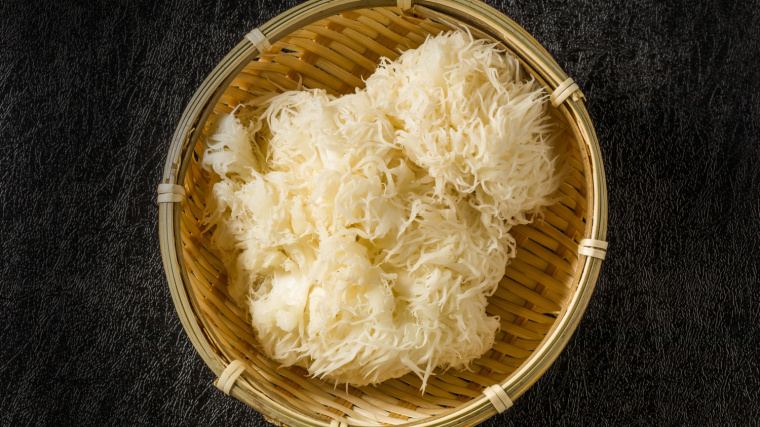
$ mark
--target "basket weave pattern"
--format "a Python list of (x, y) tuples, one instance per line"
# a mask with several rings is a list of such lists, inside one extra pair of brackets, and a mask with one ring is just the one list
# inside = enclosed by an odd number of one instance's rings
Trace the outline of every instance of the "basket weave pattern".
[(242, 360), (247, 367), (234, 385), (232, 394), (278, 421), (278, 414), (269, 409), (278, 405), (305, 416), (318, 424), (335, 422), (351, 425), (405, 424), (455, 412), (475, 399), (482, 398), (484, 388), (505, 382), (541, 347), (563, 313), (579, 284), (583, 256), (579, 255), (579, 243), (588, 233), (587, 217), (589, 184), (589, 162), (578, 127), (564, 106), (550, 109), (559, 133), (555, 149), (566, 174), (557, 194), (557, 201), (530, 224), (513, 227), (512, 233), (518, 243), (517, 257), (508, 266), (496, 292), (489, 300), (486, 312), (501, 319), (501, 326), (492, 349), (472, 363), (469, 370), (439, 372), (429, 380), (424, 396), (419, 391), (421, 380), (412, 373), (376, 386), (358, 387), (336, 386), (308, 376), (305, 370), (297, 367), (283, 368), (259, 351), (255, 332), (250, 325), (246, 313), (231, 300), (228, 293), (226, 271), (210, 242), (210, 234), (202, 223), (205, 203), (213, 183), (210, 176), (198, 166), (205, 148), (204, 141), (213, 127), (215, 115), (231, 112), (238, 105), (285, 90), (321, 88), (334, 95), (352, 93), (372, 73), (382, 57), (397, 58), (401, 51), (418, 47), (426, 37), (450, 29), (445, 25), (389, 6), (343, 12), (307, 25), (274, 42), (270, 48), (245, 65), (216, 103), (195, 144), (183, 185), (187, 195), (179, 205), (180, 254), (189, 280), (184, 286), (191, 302), (177, 311), (191, 310), (202, 330), (201, 339), (214, 349), (222, 367), (231, 360)]

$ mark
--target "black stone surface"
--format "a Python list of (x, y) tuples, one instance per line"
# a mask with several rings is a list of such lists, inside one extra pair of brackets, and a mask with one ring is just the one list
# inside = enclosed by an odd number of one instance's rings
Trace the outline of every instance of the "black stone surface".
[[(187, 339), (171, 301), (160, 260), (155, 193), (172, 133), (187, 102), (207, 74), (246, 33), (296, 2), (169, 0), (165, 2), (52, 2), (5, 0), (0, 3), (0, 187), (2, 206), (0, 285), (0, 425), (229, 425), (265, 426), (260, 414), (213, 388), (213, 377)], [(583, 89), (602, 145), (610, 196), (610, 251), (593, 297), (579, 329), (555, 364), (510, 410), (486, 425), (757, 425), (760, 414), (760, 142), (757, 135), (760, 121), (760, 6), (758, 2), (668, 1), (491, 1), (539, 40)]]

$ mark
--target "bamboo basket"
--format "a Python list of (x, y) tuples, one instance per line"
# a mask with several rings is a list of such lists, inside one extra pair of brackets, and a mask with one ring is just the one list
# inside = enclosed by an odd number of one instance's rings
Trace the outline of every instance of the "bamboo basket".
[[(475, 425), (506, 409), (549, 367), (572, 335), (588, 303), (606, 251), (607, 201), (606, 186), (598, 142), (578, 88), (541, 46), (525, 30), (499, 12), (481, 2), (465, 0), (410, 1), (406, 0), (313, 0), (285, 12), (248, 34), (208, 76), (189, 103), (174, 134), (159, 190), (159, 228), (163, 260), (170, 289), (180, 320), (199, 354), (218, 378), (216, 385), (226, 393), (250, 405), (275, 424), (291, 426), (363, 426), (372, 425), (457, 426)], [(487, 311), (502, 318), (494, 346), (467, 371), (449, 370), (430, 379), (425, 395), (419, 392), (420, 380), (412, 374), (372, 387), (338, 387), (310, 377), (302, 368), (282, 368), (257, 350), (256, 337), (244, 313), (228, 296), (225, 271), (200, 224), (210, 177), (198, 167), (215, 113), (228, 113), (236, 106), (270, 92), (300, 87), (323, 88), (335, 95), (353, 92), (373, 70), (383, 55), (394, 60), (401, 51), (419, 46), (426, 36), (448, 30), (452, 26), (467, 26), (477, 37), (495, 40), (518, 58), (526, 71), (536, 77), (551, 94), (552, 114), (562, 133), (556, 145), (569, 172), (560, 188), (561, 200), (546, 210), (543, 218), (512, 229), (518, 243), (517, 256), (508, 267), (498, 290), (489, 300)]]

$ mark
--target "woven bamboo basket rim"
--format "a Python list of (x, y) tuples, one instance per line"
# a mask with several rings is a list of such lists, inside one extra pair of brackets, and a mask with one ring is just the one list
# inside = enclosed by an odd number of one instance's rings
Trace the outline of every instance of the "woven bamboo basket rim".
[[(253, 37), (246, 37), (219, 63), (201, 85), (187, 106), (174, 133), (164, 170), (162, 185), (184, 185), (199, 136), (215, 105), (236, 76), (258, 55), (262, 55), (268, 47), (297, 30), (322, 19), (358, 9), (403, 7), (403, 13), (444, 22), (449, 19), (468, 26), (476, 36), (496, 40), (519, 59), (523, 67), (551, 91), (567, 87), (568, 77), (545, 49), (521, 27), (498, 11), (479, 1), (463, 0), (410, 1), (378, 0), (311, 0), (283, 13), (259, 27)], [(183, 251), (180, 203), (159, 203), (159, 230), (162, 256), (171, 294), (182, 324), (196, 350), (218, 378), (235, 357), (223, 348), (204, 315), (193, 292)], [(544, 373), (562, 350), (577, 326), (590, 298), (600, 270), (602, 259), (592, 256), (578, 256), (579, 267), (567, 302), (540, 344), (512, 374), (498, 385), (512, 400), (516, 399)], [(607, 199), (605, 178), (599, 144), (581, 94), (577, 90), (557, 107), (568, 120), (580, 146), (587, 195), (582, 236), (587, 239), (605, 241), (607, 228)], [(321, 427), (335, 425), (306, 415), (297, 409), (276, 401), (256, 387), (233, 387), (230, 394), (254, 407), (266, 417), (282, 424)], [(484, 393), (447, 412), (404, 424), (418, 426), (435, 426), (474, 425), (497, 413), (491, 400)], [(256, 379), (248, 378), (255, 385)]]

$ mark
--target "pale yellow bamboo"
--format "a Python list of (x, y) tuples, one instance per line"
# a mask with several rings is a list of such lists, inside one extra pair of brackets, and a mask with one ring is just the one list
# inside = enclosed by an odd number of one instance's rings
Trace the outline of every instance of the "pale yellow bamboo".
[(245, 311), (230, 301), (224, 269), (201, 221), (203, 206), (214, 180), (198, 167), (203, 151), (203, 138), (212, 128), (215, 114), (232, 111), (235, 106), (276, 92), (304, 87), (321, 87), (335, 94), (350, 92), (361, 86), (383, 55), (393, 58), (406, 49), (417, 47), (425, 38), (449, 27), (467, 25), (476, 36), (492, 39), (517, 56), (524, 68), (551, 92), (567, 80), (567, 76), (545, 50), (518, 25), (484, 3), (467, 0), (415, 1), (412, 9), (401, 14), (394, 1), (311, 0), (262, 25), (253, 40), (267, 52), (261, 52), (246, 38), (216, 67), (195, 94), (178, 125), (168, 155), (162, 183), (183, 185), (188, 198), (180, 203), (162, 203), (158, 215), (163, 260), (172, 297), (185, 330), (201, 356), (218, 377), (232, 360), (242, 360), (246, 368), (229, 393), (258, 410), (275, 423), (291, 426), (329, 426), (331, 421), (353, 425), (397, 424), (427, 426), (476, 425), (497, 412), (481, 390), (498, 383), (514, 401), (545, 371), (559, 354), (580, 320), (598, 276), (601, 260), (578, 254), (578, 242), (585, 238), (605, 240), (607, 217), (606, 187), (598, 142), (579, 91), (551, 111), (559, 131), (556, 149), (568, 173), (558, 195), (559, 201), (531, 224), (515, 227), (513, 234), (518, 243), (517, 258), (509, 266), (497, 292), (489, 300), (488, 312), (501, 317), (501, 330), (492, 349), (471, 365), (472, 370), (440, 373), (429, 382), (426, 395), (419, 392), (420, 380), (412, 374), (371, 387), (343, 389), (310, 377), (300, 368), (282, 368), (261, 353)]

